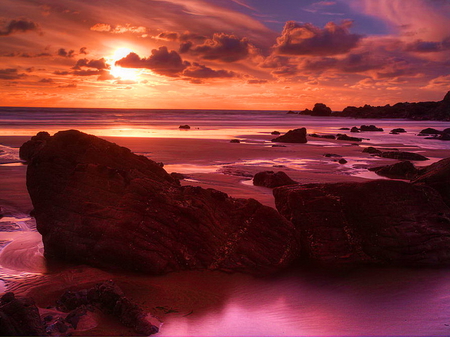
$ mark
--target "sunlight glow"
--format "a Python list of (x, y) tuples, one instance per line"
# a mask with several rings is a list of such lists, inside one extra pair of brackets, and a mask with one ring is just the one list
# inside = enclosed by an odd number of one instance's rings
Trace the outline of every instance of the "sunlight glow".
[(125, 57), (130, 53), (133, 52), (131, 49), (123, 47), (116, 50), (112, 56), (109, 59), (111, 65), (110, 72), (111, 75), (121, 80), (132, 81), (138, 81), (139, 76), (140, 72), (138, 69), (130, 68), (125, 68), (115, 65), (115, 62)]

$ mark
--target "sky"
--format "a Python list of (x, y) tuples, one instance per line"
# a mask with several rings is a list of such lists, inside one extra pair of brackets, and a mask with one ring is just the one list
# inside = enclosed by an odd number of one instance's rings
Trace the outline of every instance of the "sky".
[(113, 0), (0, 0), (0, 106), (123, 108), (291, 110), (311, 109), (316, 102), (325, 103), (334, 110), (341, 110), (347, 106), (394, 104), (398, 102), (439, 101), (450, 88), (450, 0)]

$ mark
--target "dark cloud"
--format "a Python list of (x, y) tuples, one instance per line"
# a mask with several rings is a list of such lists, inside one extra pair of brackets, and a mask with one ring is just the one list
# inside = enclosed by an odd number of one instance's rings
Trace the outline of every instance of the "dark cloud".
[(59, 85), (58, 88), (76, 88), (77, 86), (77, 84), (75, 83), (69, 83), (71, 84), (63, 85)]
[(355, 47), (361, 39), (362, 35), (349, 33), (349, 29), (353, 22), (347, 20), (338, 25), (332, 22), (330, 22), (322, 29), (315, 26), (309, 23), (301, 24), (292, 21), (286, 22), (281, 36), (277, 39), (277, 43), (274, 47), (277, 53), (283, 55), (312, 55), (325, 56), (343, 54), (348, 52)]
[(93, 70), (87, 69), (89, 70), (76, 70), (72, 72), (73, 75), (78, 76), (87, 76), (102, 75), (103, 71), (104, 70)]
[(218, 60), (224, 62), (233, 62), (245, 59), (250, 55), (251, 46), (246, 38), (240, 39), (236, 36), (223, 33), (219, 34), (215, 33), (212, 39), (205, 40), (204, 44), (189, 48), (190, 53), (196, 56), (200, 56), (202, 59), (211, 60)]
[(75, 52), (76, 51), (72, 50), (67, 51), (66, 49), (62, 48), (60, 48), (57, 53), (58, 56), (71, 58), (71, 57), (75, 56)]
[(248, 82), (246, 83), (251, 84), (263, 84), (268, 83), (268, 80), (251, 79), (250, 79), (246, 81)]
[(61, 71), (58, 70), (53, 72), (55, 75), (60, 75), (64, 76), (70, 74), (70, 72), (68, 71)]
[(188, 31), (185, 32), (179, 36), (179, 41), (183, 42), (190, 41), (194, 41), (197, 43), (203, 43), (207, 38), (206, 36), (197, 34), (196, 33), (192, 33)]
[(87, 50), (86, 52), (87, 48), (88, 47), (82, 47), (81, 49), (80, 47), (79, 54), (88, 54)]
[(334, 68), (336, 67), (339, 61), (337, 59), (328, 57), (324, 57), (320, 58), (316, 58), (306, 59), (301, 67), (306, 70), (317, 71), (319, 72)]
[(417, 40), (412, 43), (408, 44), (405, 49), (406, 51), (422, 53), (437, 52), (445, 51), (450, 49), (450, 37), (448, 37), (442, 41), (436, 42), (438, 41), (429, 41)]
[(38, 24), (35, 23), (26, 19), (20, 19), (16, 20), (11, 20), (0, 32), (0, 36), (6, 36), (19, 32), (35, 31), (38, 32), (40, 31)]
[(19, 79), (24, 77), (28, 75), (24, 74), (25, 73), (19, 74), (17, 69), (13, 68), (7, 68), (5, 69), (0, 69), (0, 79), (11, 80)]
[(53, 79), (49, 78), (43, 78), (37, 82), (42, 83), (52, 83), (54, 82)]
[(190, 63), (182, 60), (179, 54), (175, 51), (168, 51), (167, 47), (163, 46), (158, 49), (153, 49), (152, 54), (147, 58), (141, 58), (135, 53), (131, 53), (124, 58), (116, 62), (116, 65), (126, 68), (144, 68), (149, 69), (159, 74), (167, 76), (176, 77), (188, 67)]
[(180, 45), (179, 49), (179, 53), (186, 53), (190, 50), (193, 45), (194, 44), (190, 41), (186, 41), (188, 42), (182, 42)]
[(45, 57), (49, 57), (53, 56), (52, 54), (48, 53), (44, 53), (34, 54), (19, 52), (0, 52), (0, 56), (5, 57), (21, 57), (26, 58)]
[(85, 58), (83, 59), (79, 59), (76, 64), (72, 69), (79, 70), (81, 69), (81, 67), (95, 68), (99, 70), (104, 69), (109, 69), (109, 65), (107, 64), (105, 59), (103, 58), (96, 60), (89, 60)]
[(197, 63), (193, 63), (191, 66), (184, 70), (183, 75), (187, 77), (200, 79), (223, 78), (230, 78), (235, 77), (238, 75), (232, 71), (222, 70), (214, 70), (204, 65), (201, 65)]
[(179, 37), (179, 34), (175, 32), (163, 32), (156, 36), (157, 39), (169, 41), (177, 41)]

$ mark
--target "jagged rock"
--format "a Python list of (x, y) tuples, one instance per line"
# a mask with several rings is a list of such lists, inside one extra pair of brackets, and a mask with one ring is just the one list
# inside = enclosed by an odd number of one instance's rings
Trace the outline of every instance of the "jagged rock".
[(402, 161), (391, 165), (381, 166), (368, 169), (372, 171), (381, 176), (384, 176), (393, 179), (404, 179), (411, 180), (415, 178), (419, 174), (420, 170), (415, 167), (410, 161)]
[(376, 127), (375, 125), (361, 125), (360, 130), (361, 131), (375, 131), (379, 132), (380, 131), (384, 131), (383, 128)]
[(45, 335), (44, 326), (41, 321), (38, 309), (34, 302), (31, 298), (16, 298), (12, 291), (3, 295), (0, 300), (0, 336), (41, 336)]
[(382, 152), (380, 156), (384, 158), (396, 159), (401, 160), (405, 160), (422, 161), (429, 160), (428, 158), (424, 156), (417, 153), (406, 152), (402, 151), (385, 151), (387, 152)]
[(253, 179), (253, 184), (256, 186), (261, 186), (271, 188), (287, 185), (294, 184), (298, 184), (288, 176), (285, 172), (281, 171), (277, 172), (269, 171), (264, 171), (256, 174)]
[(433, 188), (439, 192), (443, 198), (446, 203), (450, 206), (450, 158), (446, 158), (432, 164), (420, 171), (419, 176), (412, 182), (415, 184), (424, 184), (429, 186)]
[(188, 269), (216, 269), (260, 274), (273, 272), (288, 265), (296, 255), (297, 243), (293, 226), (274, 210), (252, 199), (235, 199), (220, 191), (189, 186), (183, 186), (155, 162), (134, 154), (128, 149), (87, 134), (72, 130), (57, 133), (47, 141), (44, 146), (28, 153), (27, 187), (33, 204), (38, 231), (42, 234), (46, 258), (56, 258), (108, 268), (122, 268), (156, 274)]
[(337, 140), (353, 141), (357, 142), (361, 142), (363, 138), (351, 137), (345, 134), (338, 134), (336, 137)]
[(450, 264), (450, 209), (444, 202), (440, 194), (432, 188), (428, 186), (392, 180), (375, 180), (361, 183), (314, 184), (285, 186), (274, 189), (275, 202), (278, 210), (297, 227), (301, 240), (303, 257), (316, 263), (328, 266), (337, 266), (361, 264), (371, 264), (405, 266), (441, 266)]
[(307, 132), (306, 128), (300, 128), (298, 129), (290, 130), (285, 134), (274, 139), (272, 139), (272, 142), (297, 143), (306, 143), (307, 141), (307, 137), (306, 139)]

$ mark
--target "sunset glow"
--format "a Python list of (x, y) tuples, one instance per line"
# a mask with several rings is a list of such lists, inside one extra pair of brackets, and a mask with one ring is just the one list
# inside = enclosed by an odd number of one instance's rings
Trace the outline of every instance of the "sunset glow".
[(350, 105), (384, 105), (399, 102), (440, 100), (450, 88), (450, 34), (448, 29), (450, 1), (411, 0), (406, 7), (401, 0), (268, 1), (252, 0), (229, 1), (221, 0), (151, 0), (109, 1), (107, 6), (101, 2), (3, 0), (0, 5), (0, 105), (8, 106), (163, 108), (238, 109), (255, 109), (266, 110), (283, 109), (300, 110), (311, 107), (317, 102), (325, 103), (336, 111)]

